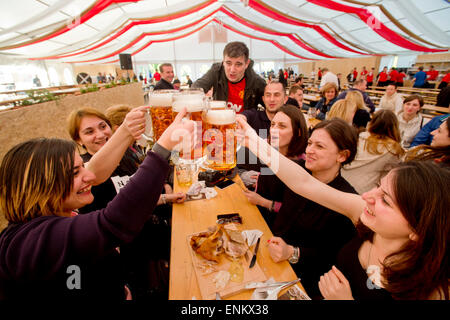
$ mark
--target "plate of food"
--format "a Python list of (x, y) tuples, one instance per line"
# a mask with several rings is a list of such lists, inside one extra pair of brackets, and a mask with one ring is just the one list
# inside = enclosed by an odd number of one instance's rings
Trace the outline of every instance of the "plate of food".
[(253, 253), (247, 245), (246, 240), (242, 234), (242, 225), (234, 222), (215, 224), (205, 231), (189, 235), (187, 238), (198, 283), (202, 295), (202, 299), (207, 300), (215, 299), (217, 292), (222, 299), (246, 290), (245, 285), (250, 282), (263, 281), (267, 279), (257, 262), (252, 268), (249, 268), (250, 261)]

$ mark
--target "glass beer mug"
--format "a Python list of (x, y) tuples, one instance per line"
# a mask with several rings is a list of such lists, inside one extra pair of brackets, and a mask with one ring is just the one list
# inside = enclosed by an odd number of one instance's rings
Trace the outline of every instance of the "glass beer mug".
[(236, 115), (235, 110), (226, 107), (226, 102), (215, 101), (211, 101), (203, 116), (203, 148), (205, 156), (205, 165), (210, 169), (219, 171), (233, 169), (236, 165), (236, 155), (237, 139), (235, 134), (236, 128)]
[(187, 110), (186, 118), (195, 122), (194, 135), (194, 141), (190, 144), (191, 146), (190, 150), (186, 150), (186, 146), (180, 146), (179, 151), (179, 158), (181, 161), (200, 162), (203, 156), (202, 147), (202, 114), (205, 107), (205, 95), (202, 89), (187, 89), (173, 95), (173, 119), (185, 106)]
[[(152, 91), (149, 95), (149, 100), (148, 105), (150, 106), (149, 110), (152, 126), (153, 134), (153, 138), (155, 142), (159, 139), (162, 134), (173, 121), (172, 102), (172, 97), (174, 93), (179, 92), (176, 90), (159, 90), (157, 91)], [(148, 140), (152, 140), (147, 134), (143, 134), (144, 138)]]

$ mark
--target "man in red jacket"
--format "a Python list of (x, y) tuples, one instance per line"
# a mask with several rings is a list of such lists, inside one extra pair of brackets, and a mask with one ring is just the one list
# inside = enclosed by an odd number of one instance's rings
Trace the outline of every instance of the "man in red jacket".
[(361, 78), (362, 79), (367, 80), (367, 77), (368, 71), (367, 71), (365, 66), (363, 66), (363, 68), (360, 74)]
[(402, 86), (403, 86), (404, 82), (404, 78), (406, 77), (406, 74), (402, 71), (401, 70), (398, 74), (397, 78), (396, 82), (397, 80), (397, 87)]
[(375, 69), (376, 68), (372, 67), (370, 72), (367, 74), (366, 79), (367, 83), (367, 87), (371, 87), (373, 85), (373, 81), (375, 74)]
[(430, 68), (430, 70), (426, 72), (427, 76), (427, 81), (433, 81), (437, 80), (437, 79), (439, 72), (436, 70), (435, 70), (433, 65), (431, 65)]
[(387, 67), (385, 66), (378, 76), (378, 86), (383, 87), (387, 85), (388, 76), (387, 71)]
[(390, 72), (389, 75), (389, 79), (388, 84), (395, 84), (397, 81), (398, 76), (398, 72), (395, 67), (392, 67)]

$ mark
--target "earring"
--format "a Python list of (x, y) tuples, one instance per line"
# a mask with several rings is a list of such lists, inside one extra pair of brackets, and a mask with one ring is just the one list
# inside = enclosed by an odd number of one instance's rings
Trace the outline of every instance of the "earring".
[(412, 241), (417, 241), (418, 239), (418, 237), (416, 233), (410, 233), (409, 235), (409, 239)]

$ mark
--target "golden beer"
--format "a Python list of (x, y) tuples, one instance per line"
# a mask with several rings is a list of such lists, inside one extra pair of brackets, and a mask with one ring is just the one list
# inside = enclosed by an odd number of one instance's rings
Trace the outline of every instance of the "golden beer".
[(234, 168), (236, 165), (236, 155), (237, 139), (235, 135), (236, 125), (236, 115), (234, 110), (230, 109), (223, 110), (223, 109), (216, 110), (211, 109), (206, 112), (204, 119), (203, 147), (206, 154), (206, 163), (209, 168), (215, 170), (228, 170)]
[(150, 112), (154, 136), (155, 142), (160, 138), (162, 134), (173, 121), (172, 104), (172, 96), (174, 91), (164, 90), (154, 91), (149, 97)]
[(198, 91), (194, 92), (183, 92), (174, 95), (173, 108), (172, 107), (174, 119), (184, 106), (187, 110), (187, 118), (195, 122), (194, 142), (193, 140), (190, 150), (184, 150), (181, 147), (179, 154), (180, 159), (189, 160), (195, 160), (199, 159), (203, 157), (202, 146), (202, 115), (205, 105), (204, 93), (199, 93)]

